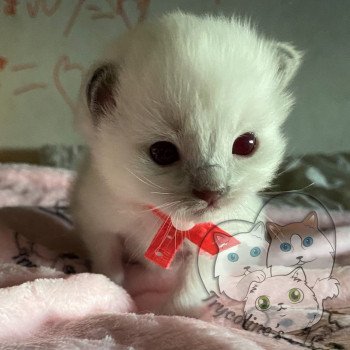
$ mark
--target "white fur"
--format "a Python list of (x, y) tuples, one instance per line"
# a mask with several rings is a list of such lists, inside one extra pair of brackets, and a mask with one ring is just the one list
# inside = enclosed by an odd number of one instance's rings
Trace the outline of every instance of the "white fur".
[[(248, 23), (232, 18), (197, 17), (176, 12), (149, 23), (140, 24), (111, 46), (104, 60), (118, 66), (118, 84), (115, 88), (116, 107), (106, 111), (98, 126), (94, 126), (87, 104), (83, 106), (81, 116), (82, 128), (90, 147), (90, 153), (81, 169), (72, 198), (74, 215), (79, 231), (91, 254), (95, 271), (104, 273), (119, 283), (123, 282), (122, 254), (152, 268), (157, 268), (154, 264), (147, 262), (143, 256), (160, 223), (151, 212), (145, 210), (144, 205), (159, 206), (176, 221), (195, 222), (236, 219), (253, 221), (261, 204), (256, 193), (269, 184), (282, 158), (285, 144), (280, 128), (292, 105), (292, 97), (286, 90), (287, 84), (299, 65), (300, 54), (287, 44), (278, 44), (261, 37)], [(181, 312), (200, 302), (202, 286), (196, 275), (195, 258), (186, 259), (182, 280), (169, 303), (163, 310), (168, 313)], [(218, 203), (220, 209), (208, 210), (201, 215), (194, 213), (207, 204), (191, 195), (193, 181), (214, 188), (223, 186), (230, 190)], [(165, 140), (177, 145), (181, 158), (175, 165), (161, 168), (151, 160), (148, 153), (151, 143)], [(246, 132), (255, 132), (259, 141), (258, 149), (252, 157), (232, 156), (232, 144), (237, 137)]]

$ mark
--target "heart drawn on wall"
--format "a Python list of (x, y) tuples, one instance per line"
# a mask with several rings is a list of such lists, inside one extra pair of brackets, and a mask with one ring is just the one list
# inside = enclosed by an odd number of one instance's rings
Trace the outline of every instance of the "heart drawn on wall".
[[(68, 56), (64, 55), (60, 57), (55, 65), (53, 72), (53, 77), (55, 86), (65, 102), (71, 110), (73, 114), (77, 113), (79, 98), (81, 95), (83, 88), (83, 76), (85, 71), (84, 67), (80, 64), (71, 62)], [(72, 97), (72, 92), (68, 91), (68, 87), (66, 81), (67, 77), (72, 78), (72, 73), (74, 74), (78, 71), (80, 80), (78, 90), (75, 95), (77, 97)]]

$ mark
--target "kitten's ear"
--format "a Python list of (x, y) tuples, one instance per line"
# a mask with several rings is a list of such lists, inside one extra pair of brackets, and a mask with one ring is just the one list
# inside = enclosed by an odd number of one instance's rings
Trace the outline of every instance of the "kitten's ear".
[(304, 223), (305, 225), (313, 228), (318, 229), (318, 220), (317, 213), (314, 211), (313, 211), (307, 215), (303, 221), (303, 225)]
[(264, 240), (265, 240), (265, 227), (263, 222), (258, 222), (253, 228), (251, 232), (252, 233), (257, 236)]
[(92, 120), (94, 125), (97, 126), (103, 117), (112, 111), (116, 106), (116, 100), (115, 102), (117, 83), (117, 69), (116, 65), (109, 63), (106, 63), (94, 68), (91, 75), (87, 85), (86, 92), (87, 105), (91, 114)]
[(219, 249), (219, 250), (225, 247), (230, 241), (231, 237), (220, 233), (214, 233), (214, 238), (215, 242), (217, 245)]
[(298, 267), (290, 273), (287, 275), (291, 276), (291, 278), (303, 281), (304, 282), (306, 282), (306, 276), (304, 270), (300, 267)]
[(266, 225), (267, 231), (271, 239), (272, 239), (279, 236), (281, 232), (282, 227), (276, 224), (271, 222), (267, 222)]
[(286, 86), (292, 79), (295, 75), (300, 65), (303, 56), (302, 52), (295, 49), (294, 46), (289, 43), (279, 42), (274, 45), (276, 45), (276, 53), (278, 61), (278, 72), (282, 86)]

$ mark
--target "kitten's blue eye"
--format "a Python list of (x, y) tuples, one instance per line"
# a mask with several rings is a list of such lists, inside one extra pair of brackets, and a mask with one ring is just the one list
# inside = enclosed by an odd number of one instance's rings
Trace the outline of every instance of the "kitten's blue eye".
[(280, 248), (282, 251), (287, 252), (291, 250), (291, 244), (284, 242), (285, 243), (281, 243)]
[(228, 256), (227, 255), (229, 261), (234, 262), (238, 261), (239, 257), (238, 254), (234, 253), (229, 253)]
[(250, 254), (252, 257), (256, 257), (260, 255), (261, 251), (262, 250), (258, 247), (255, 247), (251, 249)]
[(309, 236), (307, 237), (303, 240), (303, 245), (306, 247), (308, 247), (312, 245), (313, 243), (313, 238)]

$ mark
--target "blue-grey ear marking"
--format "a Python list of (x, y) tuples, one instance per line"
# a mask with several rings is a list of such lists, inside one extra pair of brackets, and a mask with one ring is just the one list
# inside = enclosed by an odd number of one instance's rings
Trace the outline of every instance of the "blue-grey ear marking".
[(117, 83), (117, 68), (114, 64), (110, 63), (105, 63), (95, 69), (87, 85), (86, 92), (87, 103), (93, 120), (93, 125), (98, 125), (101, 119), (108, 112), (112, 110), (116, 107), (115, 94)]

